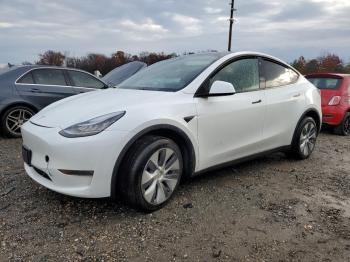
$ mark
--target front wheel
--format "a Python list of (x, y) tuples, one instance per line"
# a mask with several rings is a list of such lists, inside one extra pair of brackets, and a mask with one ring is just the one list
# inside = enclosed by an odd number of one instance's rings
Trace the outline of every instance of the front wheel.
[(342, 122), (339, 126), (335, 127), (335, 133), (343, 136), (347, 136), (350, 135), (350, 112), (346, 113)]
[(127, 155), (121, 170), (121, 176), (118, 180), (118, 186), (123, 198), (136, 208), (148, 212), (157, 210), (166, 204), (173, 195), (180, 181), (183, 170), (183, 161), (181, 151), (175, 142), (167, 138), (156, 136), (147, 136), (136, 142)]
[(297, 129), (294, 136), (291, 147), (291, 152), (290, 152), (293, 157), (297, 159), (305, 159), (309, 158), (313, 151), (315, 147), (316, 142), (318, 133), (318, 129), (316, 124), (313, 118), (309, 117), (305, 117), (301, 122), (297, 128)]

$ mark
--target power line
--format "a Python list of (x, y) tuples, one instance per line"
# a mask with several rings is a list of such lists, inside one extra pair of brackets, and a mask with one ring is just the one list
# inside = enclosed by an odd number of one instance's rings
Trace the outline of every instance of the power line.
[(232, 30), (234, 21), (233, 14), (235, 10), (236, 12), (236, 9), (234, 7), (234, 0), (232, 0), (230, 4), (231, 8), (230, 12), (230, 16), (229, 23), (230, 21), (229, 34), (228, 47), (228, 51), (231, 51), (232, 33)]

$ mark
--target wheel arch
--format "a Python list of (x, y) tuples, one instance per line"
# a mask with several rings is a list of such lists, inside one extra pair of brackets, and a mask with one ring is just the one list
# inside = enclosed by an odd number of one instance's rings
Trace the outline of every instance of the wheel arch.
[(293, 134), (292, 141), (293, 142), (295, 138), (296, 132), (301, 122), (305, 117), (309, 117), (313, 118), (316, 123), (318, 129), (318, 133), (319, 133), (321, 129), (322, 121), (321, 117), (317, 110), (313, 108), (309, 108), (311, 109), (306, 110), (301, 116), (298, 121)]
[(114, 166), (113, 171), (111, 182), (111, 197), (114, 198), (118, 195), (117, 188), (118, 183), (120, 183), (119, 178), (119, 172), (121, 165), (127, 154), (136, 141), (146, 136), (152, 135), (165, 137), (173, 140), (180, 148), (183, 158), (185, 168), (184, 169), (184, 178), (190, 177), (193, 173), (195, 169), (196, 158), (194, 145), (193, 144), (188, 136), (184, 131), (177, 127), (169, 124), (161, 124), (157, 125), (151, 126), (143, 130), (138, 133), (131, 139), (128, 142), (124, 147), (118, 157)]
[(24, 101), (15, 101), (10, 103), (1, 109), (0, 114), (0, 118), (1, 120), (3, 116), (6, 111), (13, 107), (20, 106), (24, 106), (29, 108), (35, 112), (33, 113), (37, 113), (39, 110), (39, 108), (38, 108), (32, 104), (29, 103)]

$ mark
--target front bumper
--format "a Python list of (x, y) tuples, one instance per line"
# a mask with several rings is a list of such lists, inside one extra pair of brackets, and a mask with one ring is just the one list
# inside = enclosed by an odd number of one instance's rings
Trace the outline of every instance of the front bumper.
[[(120, 153), (126, 142), (127, 131), (104, 131), (97, 135), (88, 137), (76, 138), (65, 138), (57, 133), (61, 130), (57, 128), (47, 128), (38, 126), (28, 122), (22, 128), (23, 145), (32, 152), (31, 161), (31, 165), (24, 164), (26, 173), (34, 180), (40, 184), (52, 190), (63, 194), (80, 197), (93, 198), (109, 197), (111, 194), (111, 183), (114, 165)], [(79, 174), (66, 174), (58, 170), (83, 171), (93, 171), (93, 175)]]
[(325, 105), (327, 106), (322, 106), (322, 112), (323, 118), (322, 120), (324, 124), (326, 124), (336, 126), (340, 124), (343, 120), (346, 110), (339, 106), (331, 106)]

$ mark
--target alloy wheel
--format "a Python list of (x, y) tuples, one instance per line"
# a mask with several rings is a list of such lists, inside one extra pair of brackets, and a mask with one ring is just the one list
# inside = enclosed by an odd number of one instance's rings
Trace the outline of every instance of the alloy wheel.
[(33, 116), (33, 112), (30, 111), (30, 110), (23, 108), (19, 108), (21, 109), (16, 109), (12, 111), (7, 115), (6, 120), (6, 127), (10, 133), (11, 133), (18, 136), (19, 135), (21, 134), (21, 126)]
[(147, 162), (142, 174), (141, 186), (144, 199), (150, 204), (155, 205), (161, 204), (167, 200), (172, 194), (177, 184), (180, 177), (180, 164), (179, 159), (175, 151), (169, 148), (162, 148), (153, 153)]
[(300, 137), (300, 145), (299, 143), (301, 153), (305, 155), (303, 156), (309, 156), (312, 152), (315, 146), (317, 136), (317, 132), (316, 127), (313, 122), (307, 122), (302, 130)]

